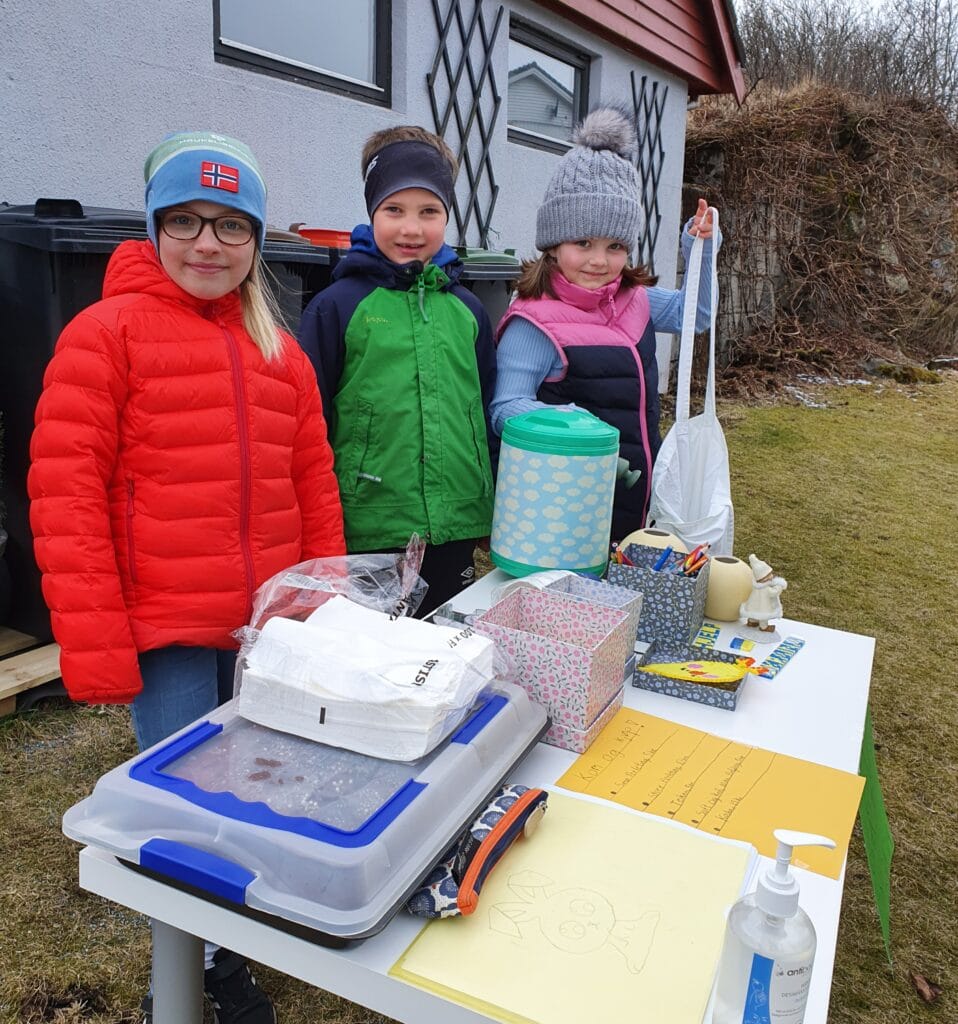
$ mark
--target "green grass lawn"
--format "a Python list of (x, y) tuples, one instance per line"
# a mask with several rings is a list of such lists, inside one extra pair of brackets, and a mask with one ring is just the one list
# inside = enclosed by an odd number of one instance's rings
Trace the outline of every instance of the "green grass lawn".
[[(913, 387), (824, 387), (815, 391), (826, 407), (721, 405), (731, 458), (739, 556), (754, 551), (790, 581), (784, 600), (786, 616), (877, 637), (871, 700), (879, 769), (896, 845), (892, 883), (893, 968), (886, 963), (859, 832), (852, 837), (829, 1020), (834, 1024), (902, 1024), (921, 1020), (958, 1021), (956, 995), (958, 872), (955, 771), (958, 742), (955, 653), (958, 648), (955, 528), (958, 509), (958, 376), (952, 375), (942, 384)], [(135, 751), (125, 709), (77, 709), (54, 705), (0, 721), (0, 869), (0, 1024), (43, 1021), (130, 1024), (148, 979), (149, 947), (147, 926), (139, 916), (78, 890), (75, 847), (59, 833), (62, 811), (89, 792), (98, 776)], [(374, 1024), (383, 1018), (265, 969), (256, 974), (276, 999), (282, 1024)], [(938, 982), (945, 990), (933, 1009), (923, 1006), (908, 979), (912, 970)]]

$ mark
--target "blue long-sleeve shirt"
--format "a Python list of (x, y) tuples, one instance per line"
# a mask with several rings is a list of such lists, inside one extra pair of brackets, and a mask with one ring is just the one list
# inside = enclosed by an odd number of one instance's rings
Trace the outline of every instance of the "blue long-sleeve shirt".
[[(535, 398), (545, 378), (561, 376), (563, 364), (551, 340), (535, 325), (521, 317), (514, 317), (504, 331), (497, 348), (497, 381), (494, 397), (490, 407), (490, 419), (494, 431), (499, 435), (507, 418), (544, 406)], [(684, 280), (681, 289), (646, 287), (650, 308), (650, 318), (655, 332), (681, 333), (686, 291)], [(702, 272), (700, 281), (696, 313), (696, 332), (709, 327), (711, 312), (711, 273)], [(687, 266), (694, 238), (689, 231), (691, 220), (683, 228), (681, 243), (684, 258)], [(712, 239), (704, 242), (703, 268), (710, 264)], [(721, 232), (716, 245), (721, 246)]]

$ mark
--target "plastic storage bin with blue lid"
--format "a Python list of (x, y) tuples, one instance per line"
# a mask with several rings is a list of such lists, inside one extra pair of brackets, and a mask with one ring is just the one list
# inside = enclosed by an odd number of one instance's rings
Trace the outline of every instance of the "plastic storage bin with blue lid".
[(412, 764), (385, 761), (281, 733), (237, 717), (233, 702), (101, 777), (90, 796), (65, 812), (62, 829), (71, 839), (106, 850), (176, 886), (201, 893), (212, 900), (301, 931), (320, 944), (343, 947), (380, 931), (548, 727), (547, 713), (515, 685), (500, 682), (456, 732), (428, 756)]

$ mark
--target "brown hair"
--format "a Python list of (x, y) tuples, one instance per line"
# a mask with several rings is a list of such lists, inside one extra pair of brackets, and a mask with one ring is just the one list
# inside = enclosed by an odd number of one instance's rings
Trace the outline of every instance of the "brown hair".
[(368, 167), (374, 156), (387, 146), (397, 142), (420, 142), (431, 146), (437, 150), (449, 164), (454, 181), (458, 171), (457, 160), (452, 150), (443, 139), (421, 127), (413, 125), (404, 125), (383, 129), (372, 134), (364, 144), (361, 156), (361, 175), (365, 178)]
[[(517, 293), (520, 298), (539, 298), (545, 295), (551, 298), (558, 298), (551, 284), (554, 273), (559, 273), (554, 251), (550, 249), (544, 252), (535, 260), (523, 260), (521, 273), (517, 283)], [(623, 288), (655, 285), (658, 280), (657, 276), (651, 274), (645, 264), (636, 267), (628, 266), (624, 267), (621, 275)]]

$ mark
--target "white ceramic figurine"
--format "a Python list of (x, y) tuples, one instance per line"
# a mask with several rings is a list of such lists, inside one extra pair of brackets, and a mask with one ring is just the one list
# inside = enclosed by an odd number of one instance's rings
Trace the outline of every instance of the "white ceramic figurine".
[(787, 589), (787, 581), (779, 576), (775, 576), (771, 567), (754, 554), (749, 554), (749, 561), (753, 576), (751, 595), (740, 605), (739, 615), (746, 620), (745, 625), (749, 638), (761, 643), (777, 642), (780, 638), (769, 620), (783, 616), (780, 594)]

